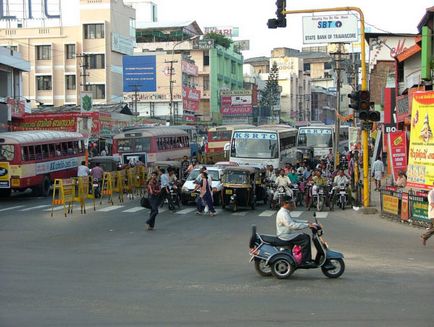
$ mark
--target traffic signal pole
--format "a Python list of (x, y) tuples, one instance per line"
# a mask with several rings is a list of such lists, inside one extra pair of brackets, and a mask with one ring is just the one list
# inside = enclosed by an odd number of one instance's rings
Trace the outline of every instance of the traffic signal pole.
[[(296, 10), (285, 10), (281, 13), (287, 15), (292, 14), (315, 13), (327, 12), (350, 11), (358, 12), (360, 21), (361, 62), (362, 78), (361, 91), (368, 91), (367, 82), (366, 57), (365, 46), (365, 40), (364, 15), (361, 9), (357, 7), (337, 7), (333, 8), (312, 9)], [(369, 167), (368, 140), (369, 132), (368, 127), (362, 126), (362, 136), (363, 158), (363, 203), (364, 207), (369, 207)], [(357, 179), (355, 184), (357, 185), (358, 181)]]

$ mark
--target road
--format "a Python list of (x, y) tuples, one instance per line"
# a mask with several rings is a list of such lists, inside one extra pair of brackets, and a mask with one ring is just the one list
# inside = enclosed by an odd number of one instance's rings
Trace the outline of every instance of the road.
[[(0, 326), (252, 326), (313, 326), (432, 326), (434, 302), (433, 290), (434, 272), (434, 239), (424, 249), (419, 240), (420, 230), (380, 218), (376, 215), (362, 215), (350, 209), (322, 214), (320, 219), (325, 229), (325, 237), (332, 248), (344, 252), (347, 268), (345, 274), (338, 280), (329, 280), (318, 270), (296, 271), (290, 280), (279, 280), (258, 276), (249, 262), (248, 243), (251, 225), (256, 224), (261, 233), (274, 233), (275, 215), (265, 207), (233, 213), (220, 210), (216, 217), (194, 215), (194, 207), (187, 207), (175, 214), (165, 210), (157, 217), (156, 230), (151, 232), (143, 230), (147, 211), (139, 207), (138, 200), (126, 200), (124, 204), (98, 205), (96, 212), (90, 207), (84, 216), (77, 209), (66, 219), (59, 210), (51, 218), (49, 200), (25, 195), (0, 201)], [(295, 215), (306, 219), (312, 216), (310, 212), (296, 211)]]

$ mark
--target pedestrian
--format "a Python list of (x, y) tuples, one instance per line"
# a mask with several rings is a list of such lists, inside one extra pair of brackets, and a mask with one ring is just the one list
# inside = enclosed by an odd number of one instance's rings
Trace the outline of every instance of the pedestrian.
[(158, 177), (158, 173), (156, 172), (152, 172), (150, 180), (148, 182), (148, 187), (147, 187), (149, 203), (150, 203), (151, 209), (149, 216), (149, 218), (146, 222), (147, 231), (148, 230), (154, 230), (156, 216), (158, 215), (158, 209), (160, 202), (160, 198), (161, 188), (157, 178)]
[(201, 179), (200, 184), (196, 186), (196, 190), (200, 188), (200, 193), (197, 202), (197, 214), (202, 214), (205, 208), (205, 206), (208, 206), (210, 216), (215, 216), (216, 214), (215, 208), (214, 208), (213, 204), (213, 200), (212, 189), (208, 179), (208, 174), (204, 171), (202, 172), (201, 173)]
[(377, 191), (379, 191), (381, 187), (381, 180), (384, 175), (384, 165), (380, 157), (378, 157), (376, 161), (374, 163), (372, 167), (372, 176), (374, 177), (375, 181), (376, 188), (374, 189)]
[(89, 176), (90, 172), (90, 169), (86, 166), (86, 162), (84, 161), (82, 161), (80, 166), (78, 167), (77, 174), (78, 177), (85, 177)]
[(430, 191), (428, 193), (428, 218), (430, 219), (430, 223), (429, 227), (421, 236), (422, 242), (425, 247), (427, 241), (434, 233), (434, 187), (432, 187)]
[(404, 188), (406, 187), (407, 177), (404, 171), (399, 171), (397, 180), (396, 181), (396, 186), (399, 188)]

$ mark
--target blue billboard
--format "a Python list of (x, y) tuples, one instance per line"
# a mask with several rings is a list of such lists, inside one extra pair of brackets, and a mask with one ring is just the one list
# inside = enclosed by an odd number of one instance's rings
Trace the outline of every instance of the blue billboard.
[(147, 55), (145, 56), (123, 56), (123, 92), (156, 92), (156, 55)]

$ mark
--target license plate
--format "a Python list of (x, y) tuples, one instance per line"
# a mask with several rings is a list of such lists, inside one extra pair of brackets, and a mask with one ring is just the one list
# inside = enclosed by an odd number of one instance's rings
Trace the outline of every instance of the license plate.
[(345, 191), (341, 191), (340, 194), (341, 195), (346, 195), (346, 192)]
[(19, 187), (20, 185), (20, 180), (18, 179), (11, 179), (11, 183), (13, 187)]
[(227, 189), (226, 191), (225, 189), (225, 194), (230, 195), (234, 194), (233, 193), (233, 190)]
[(193, 192), (192, 191), (191, 195), (193, 198), (196, 197), (197, 193)]

